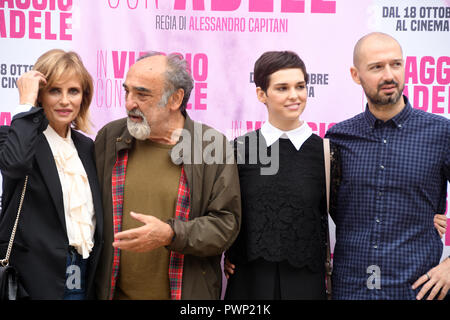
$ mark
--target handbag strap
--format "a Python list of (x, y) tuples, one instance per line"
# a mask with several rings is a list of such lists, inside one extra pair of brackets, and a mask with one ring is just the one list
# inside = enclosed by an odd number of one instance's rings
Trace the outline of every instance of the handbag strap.
[[(331, 166), (330, 151), (330, 144), (329, 139), (323, 139), (324, 158), (325, 166), (326, 189), (327, 207), (327, 220), (328, 218), (329, 209), (330, 203), (330, 170)], [(329, 228), (327, 228), (327, 246), (326, 269), (326, 273), (327, 293), (329, 300), (332, 292), (331, 285), (331, 279), (332, 269), (331, 258), (330, 239)], [(328, 222), (327, 225), (328, 227)]]
[(23, 187), (16, 218), (15, 222), (10, 238), (6, 254), (6, 256), (4, 259), (0, 260), (0, 264), (5, 267), (9, 265), (9, 260), (15, 236), (22, 207), (25, 195), (28, 179), (28, 174), (25, 178), (24, 186)]
[(326, 139), (323, 139), (324, 153), (325, 167), (326, 187), (327, 207), (327, 213), (329, 212), (330, 192), (330, 146), (329, 139), (324, 138)]

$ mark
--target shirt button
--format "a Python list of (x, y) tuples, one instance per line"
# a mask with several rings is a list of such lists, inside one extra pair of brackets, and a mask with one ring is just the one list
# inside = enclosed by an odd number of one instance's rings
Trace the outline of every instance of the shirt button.
[(385, 139), (383, 139), (383, 143), (386, 144), (387, 142), (387, 140)]
[(37, 124), (39, 121), (39, 117), (34, 117), (33, 120), (33, 122)]
[(386, 168), (382, 165), (380, 165), (380, 169), (384, 170)]
[(383, 193), (382, 192), (378, 192), (378, 196), (382, 196)]
[(374, 245), (373, 248), (376, 249), (379, 247), (376, 245)]
[(380, 221), (377, 217), (376, 222), (379, 223), (380, 223)]

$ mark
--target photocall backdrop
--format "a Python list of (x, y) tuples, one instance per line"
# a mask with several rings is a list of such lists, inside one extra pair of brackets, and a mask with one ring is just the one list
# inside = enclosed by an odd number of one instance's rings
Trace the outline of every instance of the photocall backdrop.
[[(142, 53), (152, 50), (167, 53), (181, 53), (190, 64), (195, 84), (188, 107), (188, 113), (194, 119), (215, 127), (231, 139), (259, 128), (267, 119), (266, 107), (256, 99), (252, 73), (254, 62), (263, 52), (271, 50), (292, 50), (298, 53), (305, 62), (310, 78), (307, 107), (301, 118), (309, 123), (315, 133), (323, 137), (329, 127), (364, 110), (366, 101), (362, 89), (351, 80), (349, 69), (352, 64), (353, 46), (359, 38), (371, 31), (381, 31), (394, 36), (403, 46), (406, 73), (404, 93), (409, 97), (413, 107), (450, 118), (450, 0), (360, 0), (356, 1), (344, 0), (326, 1), (320, 0), (68, 0), (0, 0), (0, 125), (10, 125), (11, 112), (18, 103), (17, 79), (23, 73), (29, 70), (40, 55), (50, 49), (59, 48), (78, 52), (94, 79), (94, 94), (90, 109), (91, 117), (94, 124), (92, 139), (101, 127), (108, 122), (125, 116), (124, 92), (122, 86), (128, 69)], [(443, 239), (445, 245), (443, 257), (450, 255), (450, 230)], [(332, 243), (334, 247), (334, 225), (331, 221)]]

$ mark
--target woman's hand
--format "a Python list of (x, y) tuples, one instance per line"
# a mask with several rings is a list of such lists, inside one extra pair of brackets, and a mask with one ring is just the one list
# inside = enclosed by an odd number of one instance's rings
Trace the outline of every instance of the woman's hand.
[(37, 101), (39, 89), (41, 82), (44, 86), (47, 82), (45, 76), (41, 73), (35, 70), (31, 70), (21, 75), (17, 81), (17, 85), (19, 92), (20, 104), (29, 104), (35, 106), (37, 105)]
[(434, 219), (434, 225), (440, 236), (442, 238), (446, 231), (447, 223), (447, 217), (443, 214), (435, 214)]
[(228, 259), (229, 258), (225, 258), (224, 261), (224, 272), (227, 279), (229, 279), (230, 275), (234, 274), (235, 265), (232, 264)]

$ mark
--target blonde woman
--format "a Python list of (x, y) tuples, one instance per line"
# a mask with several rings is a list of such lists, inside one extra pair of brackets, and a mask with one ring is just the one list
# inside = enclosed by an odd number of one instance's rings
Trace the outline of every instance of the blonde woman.
[(21, 104), (16, 108), (10, 127), (0, 127), (0, 167), (3, 178), (2, 212), (0, 216), (0, 257), (4, 257), (17, 211), (19, 200), (26, 175), (28, 182), (24, 201), (9, 264), (18, 270), (25, 290), (31, 299), (68, 299), (73, 300), (93, 298), (93, 277), (100, 252), (103, 226), (100, 192), (93, 155), (93, 141), (76, 130), (88, 132), (89, 126), (88, 111), (93, 91), (92, 79), (77, 53), (60, 50), (50, 50), (39, 57), (32, 70), (22, 75), (17, 82)]

